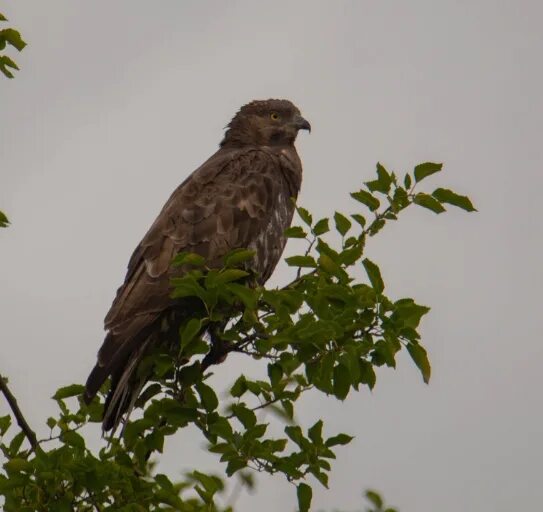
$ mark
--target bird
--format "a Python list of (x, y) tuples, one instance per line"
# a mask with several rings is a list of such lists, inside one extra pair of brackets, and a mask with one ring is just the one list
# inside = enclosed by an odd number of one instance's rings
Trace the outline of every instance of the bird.
[[(142, 359), (154, 348), (164, 342), (165, 325), (191, 317), (191, 305), (171, 297), (171, 278), (182, 276), (186, 269), (172, 267), (172, 259), (181, 252), (194, 253), (204, 257), (207, 268), (221, 268), (226, 254), (235, 249), (248, 249), (254, 251), (254, 257), (246, 264), (256, 277), (252, 285), (263, 285), (271, 275), (282, 255), (287, 239), (285, 231), (291, 224), (302, 181), (302, 164), (294, 144), (300, 130), (311, 131), (311, 125), (291, 101), (283, 99), (253, 100), (242, 106), (226, 127), (219, 149), (176, 188), (131, 256), (124, 281), (118, 290), (104, 321), (106, 336), (98, 353), (96, 363), (86, 382), (83, 399), (89, 405), (107, 378), (112, 378), (104, 406), (102, 430), (115, 432), (121, 422), (126, 422), (146, 382), (139, 377), (137, 370)], [(168, 330), (170, 338), (178, 336), (176, 328)]]

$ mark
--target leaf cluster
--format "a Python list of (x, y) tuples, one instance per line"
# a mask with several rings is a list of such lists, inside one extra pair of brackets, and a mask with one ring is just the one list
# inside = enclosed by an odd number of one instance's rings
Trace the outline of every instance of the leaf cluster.
[[(392, 298), (387, 295), (385, 282), (378, 264), (365, 257), (366, 243), (412, 204), (440, 213), (448, 204), (473, 212), (471, 200), (441, 187), (429, 194), (415, 190), (420, 182), (441, 170), (441, 164), (424, 163), (401, 179), (378, 163), (375, 178), (351, 194), (358, 211), (316, 220), (305, 208), (297, 207), (300, 224), (287, 229), (286, 236), (306, 240), (306, 250), (286, 260), (297, 276), (283, 288), (269, 289), (260, 286), (251, 266), (253, 252), (239, 249), (227, 255), (222, 269), (210, 269), (198, 254), (180, 253), (172, 264), (183, 271), (172, 280), (172, 298), (190, 306), (191, 316), (179, 322), (172, 342), (148, 355), (137, 371), (148, 380), (136, 404), (137, 412), (125, 425), (121, 437), (109, 436), (107, 446), (94, 453), (88, 449), (82, 431), (87, 424), (101, 421), (107, 384), (89, 406), (81, 401), (82, 386), (74, 385), (59, 389), (54, 397), (59, 407), (59, 416), (47, 419), (50, 437), (40, 441), (37, 450), (25, 448), (23, 431), (4, 441), (12, 420), (7, 416), (0, 419), (0, 447), (6, 460), (0, 478), (0, 494), (5, 500), (5, 510), (229, 510), (219, 505), (225, 484), (219, 477), (195, 471), (184, 480), (175, 481), (154, 470), (153, 461), (163, 452), (167, 438), (190, 426), (199, 430), (210, 452), (217, 455), (228, 478), (235, 476), (250, 485), (250, 471), (282, 476), (295, 487), (300, 512), (311, 510), (313, 484), (327, 485), (336, 450), (354, 439), (346, 433), (329, 433), (321, 420), (308, 427), (297, 423), (296, 406), (303, 393), (312, 392), (344, 400), (355, 391), (371, 390), (376, 385), (379, 367), (396, 368), (398, 354), (405, 349), (427, 383), (432, 371), (419, 331), (421, 319), (430, 310), (409, 297)], [(227, 356), (234, 354), (257, 359), (263, 371), (257, 380), (238, 374), (224, 397), (219, 398), (220, 390), (211, 384), (213, 365), (228, 364)], [(385, 510), (378, 494), (366, 494), (377, 512)], [(280, 420), (281, 429), (269, 428)]]
[[(8, 45), (13, 47), (19, 52), (23, 50), (26, 45), (18, 31), (12, 28), (0, 29), (0, 51), (5, 50)], [(0, 71), (8, 78), (13, 78), (14, 76), (13, 71), (19, 69), (16, 63), (6, 54), (0, 53)], [(0, 12), (0, 22), (6, 22), (7, 18)]]
[(1, 211), (0, 212), (0, 227), (6, 227), (9, 225), (9, 221), (6, 215)]

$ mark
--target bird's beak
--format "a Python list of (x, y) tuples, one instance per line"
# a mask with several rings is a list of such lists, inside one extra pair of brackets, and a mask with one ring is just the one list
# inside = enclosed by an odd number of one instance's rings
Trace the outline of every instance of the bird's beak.
[(296, 115), (294, 121), (294, 125), (298, 130), (302, 129), (307, 130), (311, 133), (311, 126), (309, 122), (304, 118), (300, 115)]

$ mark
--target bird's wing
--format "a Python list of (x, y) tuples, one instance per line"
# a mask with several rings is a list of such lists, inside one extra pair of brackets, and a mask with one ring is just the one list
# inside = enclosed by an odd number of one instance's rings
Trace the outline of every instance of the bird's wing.
[(255, 247), (259, 251), (279, 252), (278, 256), (261, 255), (257, 270), (267, 270), (266, 275), (271, 274), (270, 265), (275, 266), (284, 246), (284, 239), (269, 247), (269, 242), (257, 244), (269, 230), (270, 225), (276, 225), (274, 232), (280, 236), (292, 219), (291, 191), (285, 179), (280, 158), (271, 152), (254, 148), (241, 150), (221, 149), (176, 189), (149, 230), (132, 255), (124, 283), (119, 289), (105, 320), (105, 327), (109, 332), (98, 354), (98, 362), (87, 382), (86, 398), (91, 399), (107, 376), (118, 371), (117, 366), (125, 364), (127, 356), (141, 345), (148, 335), (148, 328), (175, 302), (170, 297), (170, 280), (174, 271), (169, 265), (176, 254), (182, 251), (198, 253), (206, 259), (208, 266), (220, 266), (224, 254), (235, 248)]

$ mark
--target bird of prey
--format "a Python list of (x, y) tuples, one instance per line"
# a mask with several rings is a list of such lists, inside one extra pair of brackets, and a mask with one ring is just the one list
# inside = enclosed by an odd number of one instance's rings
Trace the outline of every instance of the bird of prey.
[[(235, 248), (252, 249), (255, 254), (248, 267), (257, 275), (257, 283), (262, 284), (269, 278), (280, 258), (286, 242), (285, 231), (291, 224), (294, 211), (293, 198), (297, 197), (302, 182), (302, 165), (294, 145), (299, 130), (311, 130), (310, 125), (294, 104), (287, 100), (270, 99), (251, 102), (241, 107), (228, 125), (219, 149), (184, 181), (172, 194), (130, 258), (124, 282), (118, 291), (105, 320), (106, 337), (98, 353), (97, 362), (87, 380), (84, 399), (89, 404), (107, 378), (111, 376), (111, 387), (105, 403), (103, 422), (104, 431), (117, 428), (124, 415), (128, 416), (145, 384), (137, 375), (138, 365), (151, 348), (164, 341), (164, 324), (171, 324), (190, 317), (191, 313), (179, 300), (171, 298), (170, 278), (182, 275), (183, 270), (170, 265), (176, 254), (186, 251), (204, 256), (208, 268), (221, 268), (223, 256)], [(177, 336), (177, 330), (173, 327), (168, 336)]]

